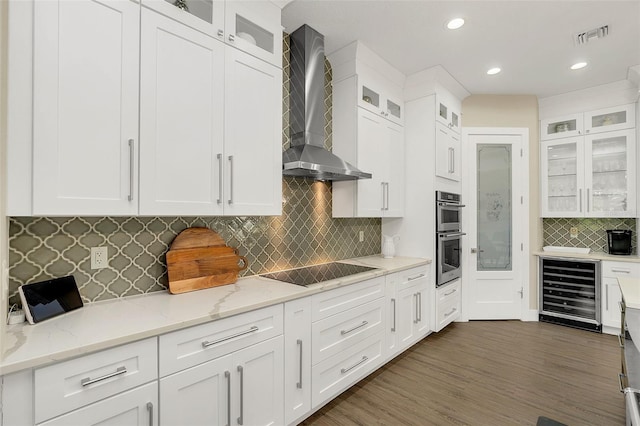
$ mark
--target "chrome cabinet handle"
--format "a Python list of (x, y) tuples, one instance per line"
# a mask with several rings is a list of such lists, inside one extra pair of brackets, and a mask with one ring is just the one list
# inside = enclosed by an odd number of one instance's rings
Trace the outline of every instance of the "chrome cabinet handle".
[(217, 204), (222, 204), (223, 180), (222, 159), (222, 155), (220, 152), (216, 157), (218, 161), (219, 171), (218, 175), (219, 179), (218, 191), (219, 193), (218, 195)]
[(134, 145), (134, 139), (128, 139), (129, 153), (129, 190), (128, 201), (133, 201), (134, 183), (134, 158), (135, 154)]
[(343, 336), (350, 333), (367, 325), (368, 323), (368, 321), (363, 321), (362, 323), (347, 330), (342, 330), (341, 333)]
[(606, 285), (605, 288), (605, 303), (606, 309), (608, 312), (609, 296), (609, 285)]
[(368, 358), (367, 356), (363, 356), (362, 359), (353, 365), (349, 367), (341, 369), (341, 374), (344, 374), (360, 365), (368, 360)]
[(228, 155), (229, 165), (230, 187), (229, 185), (230, 190), (228, 203), (229, 205), (233, 204), (233, 155), (230, 155), (229, 157)]
[(244, 378), (243, 367), (239, 365), (237, 367), (237, 371), (239, 372), (240, 376), (240, 414), (238, 418), (237, 417), (237, 421), (239, 425), (243, 425), (243, 396)]
[(590, 188), (587, 188), (587, 194), (586, 198), (587, 202), (587, 210), (585, 211), (589, 212), (590, 210)]
[(125, 366), (120, 366), (122, 367), (118, 367), (116, 371), (94, 379), (92, 379), (88, 377), (81, 380), (81, 384), (83, 387), (86, 386), (114, 377), (128, 373), (127, 372), (127, 370)]
[(619, 308), (621, 313), (624, 313), (625, 311), (625, 307), (622, 301), (620, 301), (618, 302)]
[(386, 208), (385, 210), (389, 211), (389, 182), (386, 182)]
[(147, 410), (149, 414), (149, 426), (153, 426), (154, 425), (153, 414), (153, 403), (149, 402), (146, 405)]
[(620, 388), (619, 388), (621, 393), (624, 392), (623, 378), (627, 376), (626, 375), (622, 373), (619, 373), (618, 377), (619, 379), (619, 384)]
[(418, 293), (413, 294), (414, 300), (415, 313), (413, 323), (416, 324), (418, 323)]
[(232, 34), (229, 34), (228, 39), (230, 42), (234, 42), (235, 38), (236, 37)]
[(297, 339), (297, 343), (299, 346), (299, 380), (296, 386), (298, 389), (302, 389), (302, 385), (303, 365), (303, 358), (302, 360), (303, 354), (303, 343), (301, 339)]
[(393, 325), (391, 329), (391, 332), (395, 332), (396, 330), (396, 302), (395, 298), (392, 298), (391, 301), (393, 304)]
[(411, 277), (407, 278), (407, 281), (411, 281), (419, 279), (423, 277), (425, 277), (426, 274), (422, 273), (421, 274)]
[(452, 157), (452, 173), (454, 173), (456, 172), (455, 163), (455, 149), (453, 148), (449, 148), (451, 149)]
[(629, 274), (630, 272), (630, 270), (621, 269), (613, 268), (610, 270), (613, 272)]
[(257, 329), (260, 329), (256, 326), (252, 326), (249, 330), (244, 331), (233, 334), (213, 341), (203, 341), (202, 344), (202, 348), (206, 348), (219, 343), (244, 335), (252, 333), (259, 330)]
[(225, 371), (225, 377), (227, 380), (227, 425), (225, 426), (231, 426), (231, 380), (230, 373), (229, 371)]
[(457, 308), (453, 307), (455, 308), (452, 308), (450, 312), (446, 313), (445, 313), (444, 317), (446, 318), (450, 316), (456, 312), (457, 310)]
[(422, 296), (421, 292), (418, 292), (418, 303), (419, 301), (418, 308), (418, 312), (417, 310), (418, 316), (418, 322), (421, 322), (422, 320), (422, 311), (421, 313), (422, 307)]
[(582, 212), (582, 189), (579, 189), (579, 211)]
[(219, 37), (223, 37), (224, 33), (222, 29), (219, 29), (217, 32), (217, 36)]
[(620, 348), (624, 348), (625, 347), (624, 342), (624, 337), (620, 334), (617, 335), (617, 336), (619, 343)]
[(453, 173), (453, 165), (452, 167), (453, 162), (452, 157), (453, 159), (453, 148), (449, 147), (451, 148), (448, 148), (448, 173)]
[(444, 296), (448, 296), (456, 292), (457, 290), (458, 289), (455, 289), (451, 290), (451, 291), (444, 294)]
[(385, 209), (385, 183), (383, 182), (381, 182), (382, 196), (382, 206), (381, 210), (384, 211)]

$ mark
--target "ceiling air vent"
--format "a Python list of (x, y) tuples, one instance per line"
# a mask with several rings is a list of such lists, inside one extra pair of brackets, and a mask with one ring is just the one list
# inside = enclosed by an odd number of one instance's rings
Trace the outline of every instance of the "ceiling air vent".
[(576, 35), (576, 44), (579, 45), (587, 44), (587, 43), (596, 39), (602, 38), (606, 37), (609, 33), (609, 25), (605, 25), (600, 27), (583, 32)]

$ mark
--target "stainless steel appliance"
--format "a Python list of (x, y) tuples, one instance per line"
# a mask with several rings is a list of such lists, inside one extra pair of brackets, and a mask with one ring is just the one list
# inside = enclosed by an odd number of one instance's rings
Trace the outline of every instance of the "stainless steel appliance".
[(626, 308), (624, 299), (620, 302), (621, 318), (621, 331), (619, 337), (619, 342), (622, 349), (621, 354), (621, 372), (619, 375), (620, 391), (624, 392), (626, 408), (626, 422), (627, 426), (640, 426), (640, 357), (639, 342), (634, 342), (630, 333), (628, 332), (626, 320)]
[(632, 231), (628, 230), (607, 230), (608, 253), (612, 255), (630, 255), (632, 250), (631, 242), (632, 236)]
[(462, 208), (465, 207), (461, 202), (461, 195), (442, 191), (436, 191), (436, 232), (461, 231)]
[(539, 320), (599, 332), (601, 328), (600, 267), (600, 261), (569, 259), (571, 258), (551, 258), (541, 257), (539, 261), (540, 297), (540, 305)]
[(317, 265), (289, 270), (270, 273), (261, 275), (261, 276), (302, 286), (306, 286), (320, 282), (357, 274), (377, 269), (372, 267), (335, 262), (325, 264)]
[(436, 191), (436, 287), (440, 286), (461, 277), (461, 255), (462, 237), (466, 234), (461, 232), (462, 210), (464, 206), (461, 202), (461, 195), (442, 191)]

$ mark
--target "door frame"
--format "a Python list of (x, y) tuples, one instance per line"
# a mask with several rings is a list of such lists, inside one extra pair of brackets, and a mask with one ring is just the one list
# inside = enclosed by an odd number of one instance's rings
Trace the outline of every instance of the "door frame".
[[(529, 168), (529, 129), (517, 127), (462, 127), (462, 146), (468, 149), (462, 149), (462, 196), (463, 200), (469, 199), (470, 192), (475, 189), (470, 187), (470, 174), (471, 148), (469, 140), (472, 135), (511, 135), (521, 137), (521, 147), (522, 167), (517, 168), (517, 177), (522, 182), (522, 215), (518, 226), (524, 226), (527, 231), (523, 233), (521, 244), (523, 248), (520, 252), (522, 257), (520, 262), (522, 269), (521, 273), (523, 292), (520, 311), (520, 320), (531, 320), (533, 315), (530, 311), (531, 285), (529, 278), (530, 269), (529, 264), (531, 249), (528, 236), (531, 224), (530, 219), (529, 185), (530, 181)], [(463, 249), (462, 264), (463, 272), (461, 282), (462, 296), (462, 312), (459, 321), (469, 321), (471, 285), (470, 274), (463, 271), (470, 271), (472, 259), (476, 257), (470, 253), (469, 236), (464, 236), (463, 241)], [(534, 316), (537, 321), (537, 309)], [(513, 241), (516, 248), (518, 242)]]

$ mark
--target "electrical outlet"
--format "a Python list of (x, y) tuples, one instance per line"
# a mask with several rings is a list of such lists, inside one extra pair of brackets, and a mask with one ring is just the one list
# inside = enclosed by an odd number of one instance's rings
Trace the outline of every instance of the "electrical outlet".
[(577, 238), (578, 236), (578, 228), (576, 227), (571, 227), (570, 230), (570, 238)]
[(359, 231), (359, 242), (363, 242), (364, 240), (364, 231), (360, 230), (362, 231)]
[(107, 247), (91, 247), (91, 269), (101, 269), (107, 267), (108, 263), (108, 254)]

